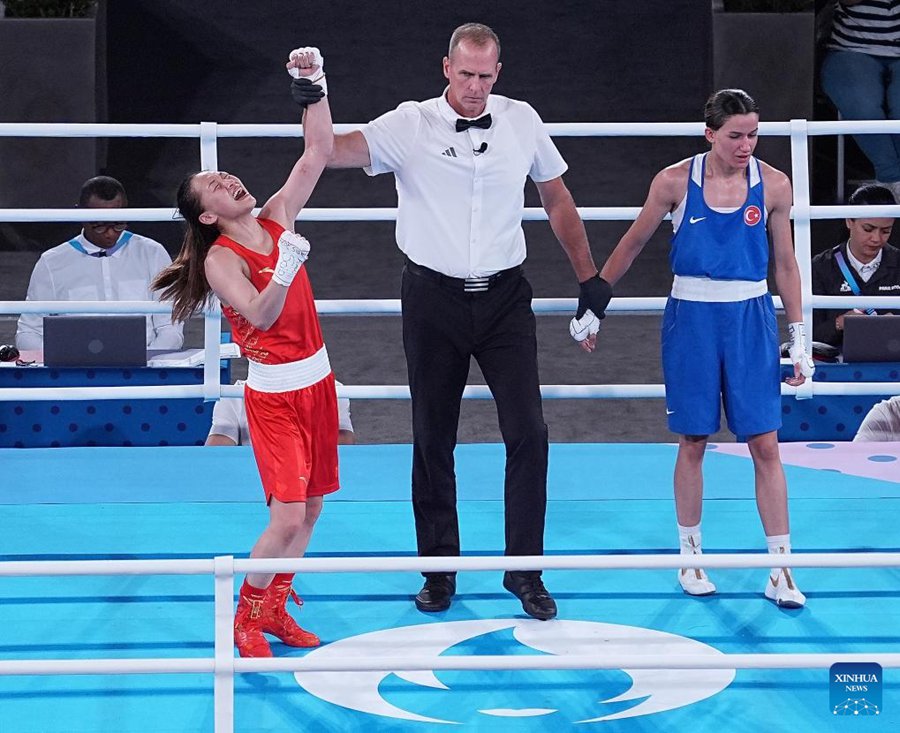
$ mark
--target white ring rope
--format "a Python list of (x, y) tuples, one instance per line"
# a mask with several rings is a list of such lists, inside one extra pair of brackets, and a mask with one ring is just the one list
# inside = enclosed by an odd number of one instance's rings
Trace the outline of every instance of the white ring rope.
[[(686, 555), (670, 553), (661, 554), (494, 556), (408, 557), (403, 556), (251, 559), (237, 559), (225, 555), (232, 573), (357, 573), (405, 571), (418, 572), (522, 571), (539, 569), (548, 570), (648, 570), (692, 568), (734, 569), (769, 568), (778, 562), (773, 555), (766, 553), (749, 553)], [(0, 562), (0, 577), (45, 576), (152, 575), (204, 575), (214, 572), (216, 559), (170, 560), (150, 560), (8, 561)], [(900, 552), (793, 553), (788, 558), (792, 568), (873, 568), (900, 567)]]
[[(221, 385), (215, 396), (209, 395), (202, 384), (186, 385), (104, 387), (13, 387), (0, 389), (0, 399), (7, 401), (86, 401), (132, 399), (211, 399), (243, 396), (243, 387), (232, 385)], [(661, 399), (665, 397), (664, 384), (618, 384), (614, 385), (540, 385), (541, 396), (545, 399)], [(813, 382), (812, 395), (824, 396), (900, 395), (900, 381), (889, 382)], [(345, 385), (337, 388), (337, 397), (352, 399), (406, 400), (410, 398), (409, 386), (403, 385)], [(486, 385), (467, 385), (463, 392), (463, 399), (492, 400), (493, 396)], [(781, 383), (781, 395), (798, 395), (800, 388)]]
[[(68, 223), (94, 221), (169, 221), (182, 220), (172, 208), (119, 208), (115, 210), (50, 208), (0, 208), (0, 222), (20, 223), (35, 222), (64, 222)], [(297, 221), (343, 222), (374, 221), (395, 221), (397, 208), (385, 207), (343, 207), (339, 208), (306, 208), (298, 216)], [(848, 205), (844, 206), (809, 206), (809, 219), (814, 220), (826, 220), (868, 217), (900, 217), (900, 205)], [(623, 207), (576, 207), (581, 217), (584, 221), (634, 221), (642, 207)], [(523, 211), (523, 221), (548, 221), (545, 209), (539, 207), (525, 207)], [(790, 215), (796, 220), (795, 206)], [(253, 211), (258, 214), (258, 208)]]
[[(0, 123), (0, 137), (105, 137), (109, 138), (128, 137), (167, 137), (200, 138), (202, 124), (82, 123), (9, 123)], [(614, 123), (545, 123), (546, 128), (553, 137), (611, 137), (632, 136), (641, 137), (702, 136), (706, 130), (703, 122), (618, 122)], [(805, 121), (809, 136), (888, 133), (900, 135), (900, 120), (861, 120)], [(217, 124), (217, 138), (268, 137), (302, 137), (302, 129), (296, 124)], [(776, 135), (785, 136), (790, 134), (790, 122), (764, 121), (759, 123), (759, 134), (763, 136)], [(361, 129), (365, 123), (342, 123), (334, 125), (335, 133), (342, 134)]]
[[(257, 658), (232, 658), (229, 665), (234, 673), (248, 673), (366, 671), (469, 670), (542, 670), (647, 669), (822, 669), (841, 662), (877, 663), (883, 668), (900, 668), (900, 653), (773, 653), (755, 654), (727, 653), (716, 655), (607, 654), (599, 650), (593, 654), (561, 655), (506, 655), (389, 657), (342, 657), (338, 659), (311, 657)], [(0, 675), (23, 675), (200, 674), (217, 673), (217, 664), (212, 658), (127, 659), (101, 660), (40, 660), (0, 661)]]
[[(232, 605), (234, 572), (360, 572), (567, 569), (616, 569), (732, 568), (771, 567), (774, 558), (770, 554), (755, 554), (564, 556), (481, 556), (430, 558), (415, 557), (263, 559), (237, 560), (230, 556), (204, 560), (44, 561), (0, 562), (0, 577), (38, 576), (135, 575), (198, 575), (215, 573), (215, 606), (216, 628), (215, 659), (0, 660), (0, 675), (107, 674), (217, 674), (216, 707), (217, 731), (222, 720), (230, 720), (233, 701), (233, 674), (246, 672), (427, 670), (562, 669), (684, 669), (823, 668), (840, 661), (874, 661), (884, 667), (900, 667), (900, 654), (825, 653), (807, 654), (725, 654), (715, 657), (688, 655), (595, 654), (551, 656), (380, 657), (376, 659), (359, 657), (320, 661), (316, 658), (234, 659), (231, 644)], [(900, 567), (900, 553), (864, 553), (809, 553), (789, 555), (791, 567)]]
[[(170, 305), (152, 301), (0, 301), (0, 314), (37, 313), (90, 313), (94, 314), (137, 313), (171, 313)], [(397, 315), (401, 313), (400, 299), (334, 299), (315, 301), (319, 315)], [(817, 295), (812, 297), (814, 307), (842, 309), (847, 306), (900, 309), (900, 296), (827, 296)], [(617, 297), (610, 301), (607, 312), (627, 312), (650, 313), (663, 311), (668, 298), (662, 297)], [(531, 303), (535, 314), (571, 315), (577, 306), (577, 298), (534, 298)], [(772, 298), (776, 309), (781, 310), (783, 306), (779, 296)]]
[[(37, 313), (90, 313), (94, 314), (137, 313), (171, 313), (170, 305), (151, 301), (0, 301), (0, 314)], [(399, 315), (401, 311), (400, 299), (333, 299), (315, 301), (319, 315)], [(900, 309), (900, 296), (829, 296), (817, 295), (811, 297), (815, 308), (843, 308), (847, 306)], [(616, 297), (611, 300), (607, 312), (650, 313), (663, 311), (667, 301), (667, 297)], [(577, 306), (577, 298), (534, 298), (531, 303), (535, 314), (571, 315)], [(783, 306), (780, 298), (776, 296), (773, 300), (776, 309), (781, 310)]]

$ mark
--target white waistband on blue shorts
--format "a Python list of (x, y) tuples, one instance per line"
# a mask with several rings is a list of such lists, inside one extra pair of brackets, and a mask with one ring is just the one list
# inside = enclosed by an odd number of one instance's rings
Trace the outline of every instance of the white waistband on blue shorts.
[(279, 364), (262, 364), (248, 359), (247, 386), (259, 392), (276, 393), (292, 391), (311, 386), (322, 380), (331, 373), (331, 369), (326, 349), (324, 345), (315, 354), (302, 360)]
[(736, 302), (756, 298), (768, 292), (768, 285), (766, 280), (756, 281), (734, 280), (715, 280), (703, 277), (679, 276), (675, 274), (671, 293), (671, 297), (682, 300), (706, 302)]

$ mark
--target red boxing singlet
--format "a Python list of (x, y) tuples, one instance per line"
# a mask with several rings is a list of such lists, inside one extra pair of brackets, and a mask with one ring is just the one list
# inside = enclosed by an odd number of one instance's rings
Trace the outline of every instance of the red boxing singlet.
[[(253, 449), (268, 504), (273, 497), (282, 502), (306, 501), (308, 497), (322, 496), (339, 489), (337, 442), (338, 430), (336, 396), (333, 374), (329, 370), (327, 375), (304, 387), (261, 391), (250, 386), (254, 375), (249, 373), (245, 393), (245, 404)], [(258, 329), (231, 306), (223, 306), (223, 311), (231, 324), (234, 341), (240, 345), (242, 353), (251, 361), (270, 366), (256, 368), (265, 371), (282, 369), (281, 365), (300, 362), (314, 356), (323, 357), (326, 369), (328, 364), (312, 292), (305, 267), (301, 267), (290, 286), (282, 312), (267, 332)], [(255, 252), (222, 235), (213, 244), (231, 249), (248, 264), (252, 284), (261, 292), (270, 282), (278, 257), (277, 242), (284, 229), (273, 220), (256, 219), (272, 238), (274, 248), (268, 255)]]
[[(310, 284), (305, 267), (301, 267), (288, 290), (286, 301), (280, 316), (267, 331), (260, 331), (231, 306), (223, 305), (222, 310), (232, 326), (232, 336), (246, 358), (264, 364), (280, 364), (297, 361), (310, 357), (323, 347), (323, 340)], [(249, 249), (221, 234), (214, 242), (212, 246), (223, 246), (233, 251), (247, 263), (252, 283), (260, 293), (270, 282), (279, 254), (277, 242), (285, 228), (271, 220), (259, 218), (258, 222), (272, 238), (273, 248), (269, 254), (263, 254)]]

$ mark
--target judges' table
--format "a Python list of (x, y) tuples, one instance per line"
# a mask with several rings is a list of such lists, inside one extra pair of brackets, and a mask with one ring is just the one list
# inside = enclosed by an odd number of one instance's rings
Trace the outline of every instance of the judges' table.
[[(828, 395), (806, 400), (798, 400), (792, 396), (782, 396), (783, 426), (778, 435), (780, 441), (834, 440), (843, 441), (852, 440), (865, 416), (873, 405), (889, 396), (887, 395), (832, 396)], [(831, 364), (817, 362), (814, 382), (884, 382), (897, 381), (900, 376), (900, 363), (877, 363)], [(784, 366), (783, 378), (793, 373), (791, 368)]]
[[(171, 398), (76, 401), (63, 400), (0, 402), (0, 447), (160, 446), (171, 445), (202, 445), (210, 428), (213, 403), (200, 400)], [(203, 383), (203, 366), (131, 367), (98, 367), (90, 368), (5, 365), (0, 371), (0, 387), (90, 387), (196, 385)], [(222, 360), (220, 370), (220, 383), (231, 384), (230, 360)]]

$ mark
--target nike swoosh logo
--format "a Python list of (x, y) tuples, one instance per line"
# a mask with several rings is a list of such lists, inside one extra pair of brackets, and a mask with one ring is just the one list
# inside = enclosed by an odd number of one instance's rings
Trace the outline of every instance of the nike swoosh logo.
[(265, 267), (258, 271), (258, 274), (273, 273), (274, 273), (274, 269), (267, 267)]
[(694, 224), (704, 220), (708, 217), (700, 217), (696, 218), (692, 216), (691, 218), (690, 216), (689, 222), (690, 224)]
[(675, 411), (673, 410), (666, 409), (666, 414), (669, 415), (674, 414)]

